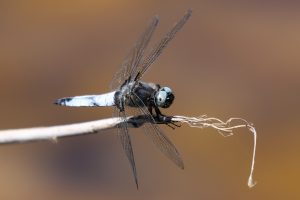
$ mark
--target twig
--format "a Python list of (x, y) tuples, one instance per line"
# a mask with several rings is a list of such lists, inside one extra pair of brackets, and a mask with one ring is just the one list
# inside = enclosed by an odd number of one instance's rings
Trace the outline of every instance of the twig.
[[(104, 130), (114, 128), (124, 122), (128, 123), (129, 127), (133, 127), (136, 128), (141, 126), (145, 123), (151, 123), (147, 116), (139, 115), (141, 116), (128, 117), (125, 121), (120, 118), (111, 118), (87, 122), (71, 124), (67, 125), (62, 125), (46, 127), (40, 127), (19, 129), (15, 129), (5, 130), (0, 131), (0, 144), (21, 143), (33, 141), (48, 140), (57, 141), (58, 138), (72, 136), (88, 134), (95, 133), (101, 130)], [(252, 187), (256, 184), (253, 180), (253, 175), (255, 159), (256, 145), (257, 134), (255, 129), (253, 125), (249, 123), (245, 120), (240, 118), (231, 118), (225, 122), (219, 119), (215, 118), (211, 118), (204, 116), (197, 117), (175, 116), (171, 116), (171, 121), (174, 122), (187, 123), (191, 127), (201, 128), (205, 128), (210, 127), (215, 129), (225, 137), (233, 135), (233, 130), (239, 128), (247, 128), (253, 135), (254, 140), (252, 161), (251, 166), (250, 174), (248, 180), (248, 186)]]
[[(21, 143), (33, 141), (48, 140), (56, 141), (58, 138), (63, 137), (73, 136), (80, 135), (95, 133), (101, 130), (111, 129), (115, 127), (119, 124), (123, 122), (123, 120), (119, 118), (107, 118), (109, 119), (104, 119), (86, 122), (65, 125), (61, 125), (45, 127), (41, 127), (27, 128), (18, 129), (0, 130), (0, 144)], [(138, 127), (142, 125), (145, 121), (141, 120), (140, 118), (134, 117), (128, 117), (126, 121), (133, 127)]]

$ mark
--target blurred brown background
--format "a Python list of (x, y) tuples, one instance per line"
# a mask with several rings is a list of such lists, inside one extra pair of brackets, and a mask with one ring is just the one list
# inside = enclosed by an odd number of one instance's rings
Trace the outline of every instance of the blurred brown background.
[(194, 15), (143, 79), (172, 87), (176, 94), (175, 103), (164, 113), (197, 116), (205, 114), (226, 120), (230, 117), (242, 117), (254, 123), (258, 132), (258, 146), (254, 178), (259, 182), (252, 190), (246, 186), (250, 165), (252, 146), (252, 137), (246, 129), (238, 130), (233, 137), (224, 138), (211, 129), (195, 129), (184, 126), (173, 131), (166, 127), (162, 127), (181, 152), (186, 167), (184, 171), (180, 170), (162, 155), (143, 134), (134, 130), (132, 135), (141, 190), (136, 190), (129, 164), (114, 131), (105, 131), (99, 134), (59, 140), (57, 144), (46, 142), (0, 146), (0, 199), (199, 199), (295, 199), (300, 198), (299, 185), (300, 172), (299, 147), (300, 57), (300, 5), (294, 1), (178, 1), (124, 1), (87, 0), (83, 1), (15, 1), (1, 0), (0, 5), (0, 128), (4, 129), (64, 124), (111, 117), (112, 108), (69, 108), (54, 106), (53, 102), (56, 98), (83, 94), (107, 92), (110, 81), (122, 60), (153, 15), (159, 14), (161, 21), (154, 38), (155, 42), (191, 7)]

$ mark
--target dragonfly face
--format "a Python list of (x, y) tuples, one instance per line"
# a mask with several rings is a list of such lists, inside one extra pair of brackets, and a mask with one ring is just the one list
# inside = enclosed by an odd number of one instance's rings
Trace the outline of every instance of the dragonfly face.
[(159, 89), (155, 94), (154, 102), (156, 106), (164, 108), (168, 108), (172, 104), (175, 97), (172, 91), (169, 87), (163, 87)]
[[(136, 185), (138, 188), (137, 174), (131, 141), (126, 120), (127, 118), (128, 107), (133, 107), (136, 115), (142, 115), (146, 117), (150, 123), (144, 123), (145, 133), (162, 152), (179, 167), (183, 169), (183, 162), (176, 148), (173, 144), (161, 130), (157, 124), (171, 124), (170, 117), (163, 115), (158, 108), (168, 108), (173, 102), (175, 97), (172, 91), (169, 87), (160, 87), (158, 84), (142, 82), (141, 78), (159, 56), (168, 44), (175, 36), (177, 32), (181, 29), (191, 16), (192, 11), (188, 10), (185, 14), (150, 52), (146, 57), (144, 53), (153, 33), (157, 26), (159, 21), (158, 17), (154, 17), (132, 49), (121, 66), (120, 70), (115, 75), (111, 84), (112, 91), (108, 93), (97, 95), (88, 95), (63, 98), (56, 100), (55, 104), (66, 106), (87, 106), (91, 107), (100, 106), (115, 106), (114, 116), (119, 117), (124, 121), (117, 127), (123, 148), (130, 163)], [(155, 114), (153, 113), (154, 108)]]

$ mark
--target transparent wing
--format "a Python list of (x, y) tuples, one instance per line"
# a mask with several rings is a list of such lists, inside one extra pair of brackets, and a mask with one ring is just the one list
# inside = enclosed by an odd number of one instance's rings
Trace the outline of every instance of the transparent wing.
[[(151, 114), (148, 110), (146, 106), (140, 107), (139, 105), (138, 109), (141, 114), (148, 118), (149, 122), (153, 122), (151, 123), (146, 123), (143, 125), (145, 130), (145, 134), (149, 137), (160, 151), (171, 160), (179, 167), (184, 170), (184, 165), (179, 153), (175, 146), (162, 131), (155, 122), (155, 120)], [(137, 98), (138, 98), (138, 96), (134, 94)], [(142, 104), (142, 101), (138, 102)]]
[(128, 131), (128, 127), (126, 121), (126, 115), (124, 111), (122, 112), (120, 112), (118, 108), (115, 108), (114, 115), (119, 117), (123, 119), (123, 123), (118, 126), (118, 134), (120, 138), (122, 145), (123, 148), (128, 159), (130, 163), (131, 167), (134, 177), (135, 182), (138, 189), (138, 183), (137, 172), (134, 157), (131, 141), (130, 136)]
[(157, 16), (155, 16), (147, 27), (145, 31), (140, 37), (123, 62), (118, 72), (115, 74), (110, 86), (112, 90), (117, 89), (124, 83), (124, 81), (128, 79), (132, 72), (136, 71), (137, 66), (139, 66), (145, 50), (158, 24), (159, 20)]
[(174, 26), (162, 39), (157, 45), (150, 53), (141, 64), (133, 74), (135, 74), (131, 77), (135, 78), (138, 74), (138, 76), (136, 80), (139, 80), (151, 65), (159, 56), (170, 41), (174, 38), (176, 34), (184, 25), (188, 20), (190, 17), (192, 13), (192, 10), (189, 9), (185, 14)]

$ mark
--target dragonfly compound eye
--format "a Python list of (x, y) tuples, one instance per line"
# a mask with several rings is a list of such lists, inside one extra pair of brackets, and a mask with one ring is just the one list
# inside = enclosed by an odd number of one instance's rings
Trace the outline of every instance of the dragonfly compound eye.
[(168, 108), (172, 103), (174, 99), (174, 96), (171, 89), (168, 87), (163, 87), (161, 88), (157, 91), (157, 92), (155, 96), (155, 102), (156, 106), (164, 108)]

